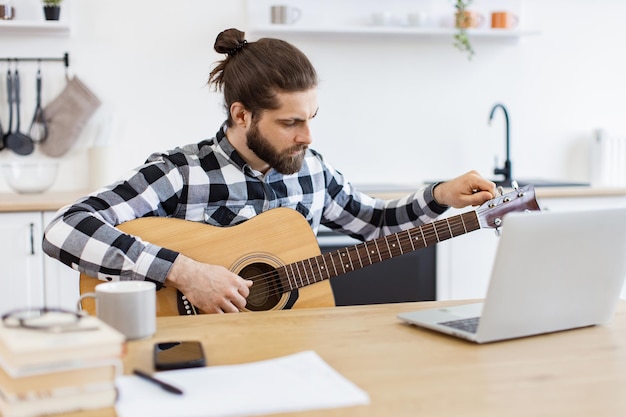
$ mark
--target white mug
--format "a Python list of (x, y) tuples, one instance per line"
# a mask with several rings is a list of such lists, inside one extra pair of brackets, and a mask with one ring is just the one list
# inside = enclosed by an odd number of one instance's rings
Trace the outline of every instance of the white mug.
[(428, 17), (427, 13), (423, 12), (414, 12), (412, 13), (408, 13), (407, 16), (407, 21), (409, 25), (409, 26), (418, 27), (423, 27), (427, 25), (428, 21)]
[(275, 6), (271, 6), (271, 24), (292, 24), (299, 20), (301, 16), (301, 10), (297, 8), (281, 5), (277, 5)]
[(371, 18), (373, 26), (392, 26), (394, 23), (394, 14), (389, 11), (380, 11), (372, 14)]
[(95, 298), (97, 317), (124, 334), (128, 340), (142, 339), (152, 336), (156, 330), (156, 286), (153, 282), (143, 281), (113, 281), (99, 284), (95, 286), (95, 292), (83, 294), (78, 301), (79, 309), (83, 299), (89, 297)]

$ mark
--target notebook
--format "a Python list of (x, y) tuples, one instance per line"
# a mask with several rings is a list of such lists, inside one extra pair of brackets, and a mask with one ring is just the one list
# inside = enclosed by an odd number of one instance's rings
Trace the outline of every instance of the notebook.
[[(577, 328), (606, 323), (614, 314), (626, 274), (626, 207), (589, 211), (553, 212), (513, 212), (505, 215), (488, 289), (484, 302), (402, 313), (397, 316), (402, 321), (480, 343), (516, 338)], [(472, 330), (473, 322), (477, 322), (476, 328)]]

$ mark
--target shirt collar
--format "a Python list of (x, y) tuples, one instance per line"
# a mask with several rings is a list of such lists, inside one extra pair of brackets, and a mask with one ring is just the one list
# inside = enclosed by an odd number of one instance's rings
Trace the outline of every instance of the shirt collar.
[(226, 135), (226, 132), (228, 128), (225, 121), (221, 126), (216, 135), (216, 143), (219, 148), (238, 166), (243, 170), (250, 169), (248, 165), (229, 141)]

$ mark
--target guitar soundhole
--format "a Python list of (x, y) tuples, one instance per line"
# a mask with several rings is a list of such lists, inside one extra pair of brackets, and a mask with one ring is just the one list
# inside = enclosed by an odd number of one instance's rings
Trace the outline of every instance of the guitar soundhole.
[(277, 272), (272, 266), (261, 263), (254, 263), (247, 266), (239, 272), (239, 275), (246, 279), (251, 279), (254, 283), (250, 289), (250, 293), (247, 299), (246, 308), (252, 311), (262, 311), (269, 310), (278, 304), (281, 298), (283, 292)]

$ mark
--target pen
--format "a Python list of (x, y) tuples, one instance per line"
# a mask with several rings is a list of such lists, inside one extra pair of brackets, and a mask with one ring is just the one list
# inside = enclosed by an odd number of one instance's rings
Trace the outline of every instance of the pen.
[(163, 389), (171, 393), (179, 395), (183, 394), (182, 390), (176, 387), (158, 379), (153, 376), (138, 369), (134, 369), (133, 372), (136, 375), (150, 382), (154, 383), (158, 385)]

